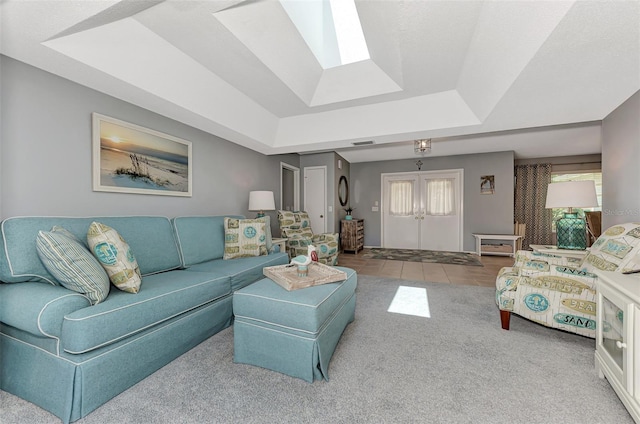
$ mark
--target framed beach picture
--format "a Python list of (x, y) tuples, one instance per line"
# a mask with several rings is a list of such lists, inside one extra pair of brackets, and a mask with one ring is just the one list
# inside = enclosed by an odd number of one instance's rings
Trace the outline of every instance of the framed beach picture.
[(102, 115), (93, 112), (93, 190), (98, 191), (175, 196), (192, 196), (192, 143), (188, 141), (166, 134)]
[(480, 190), (481, 194), (494, 194), (495, 190), (495, 179), (494, 175), (484, 175), (486, 176), (481, 176), (481, 181)]

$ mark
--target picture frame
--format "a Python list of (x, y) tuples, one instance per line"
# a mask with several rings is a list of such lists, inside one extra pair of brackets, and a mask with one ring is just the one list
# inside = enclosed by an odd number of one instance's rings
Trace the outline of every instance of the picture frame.
[(480, 193), (484, 195), (487, 194), (494, 194), (495, 192), (495, 176), (493, 175), (484, 175), (486, 176), (481, 176)]
[(93, 191), (192, 197), (192, 143), (177, 137), (96, 113), (92, 113), (92, 143)]

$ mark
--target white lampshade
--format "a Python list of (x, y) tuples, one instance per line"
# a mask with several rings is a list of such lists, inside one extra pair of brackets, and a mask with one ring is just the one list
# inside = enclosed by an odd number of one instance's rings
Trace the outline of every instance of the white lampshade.
[(249, 199), (249, 211), (264, 211), (275, 210), (274, 192), (270, 191), (251, 191)]
[(586, 180), (582, 181), (573, 181), (550, 183), (548, 186), (546, 201), (546, 208), (582, 208), (597, 207), (598, 205), (595, 187), (595, 182), (592, 180)]

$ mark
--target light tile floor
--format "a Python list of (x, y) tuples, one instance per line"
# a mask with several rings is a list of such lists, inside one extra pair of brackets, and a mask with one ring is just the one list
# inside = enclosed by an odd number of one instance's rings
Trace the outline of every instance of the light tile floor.
[(357, 254), (349, 253), (339, 253), (338, 265), (351, 268), (360, 274), (420, 281), (439, 282), (453, 284), (495, 287), (495, 282), (498, 272), (502, 267), (513, 265), (514, 259), (506, 256), (483, 256), (479, 257), (484, 267), (444, 264), (411, 262), (376, 259), (366, 259), (362, 257), (367, 248)]

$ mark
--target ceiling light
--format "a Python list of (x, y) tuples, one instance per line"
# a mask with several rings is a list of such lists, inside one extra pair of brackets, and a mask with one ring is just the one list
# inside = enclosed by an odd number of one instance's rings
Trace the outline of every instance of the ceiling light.
[(417, 154), (421, 154), (430, 153), (431, 149), (431, 139), (422, 139), (420, 140), (415, 140), (414, 143), (414, 152)]

